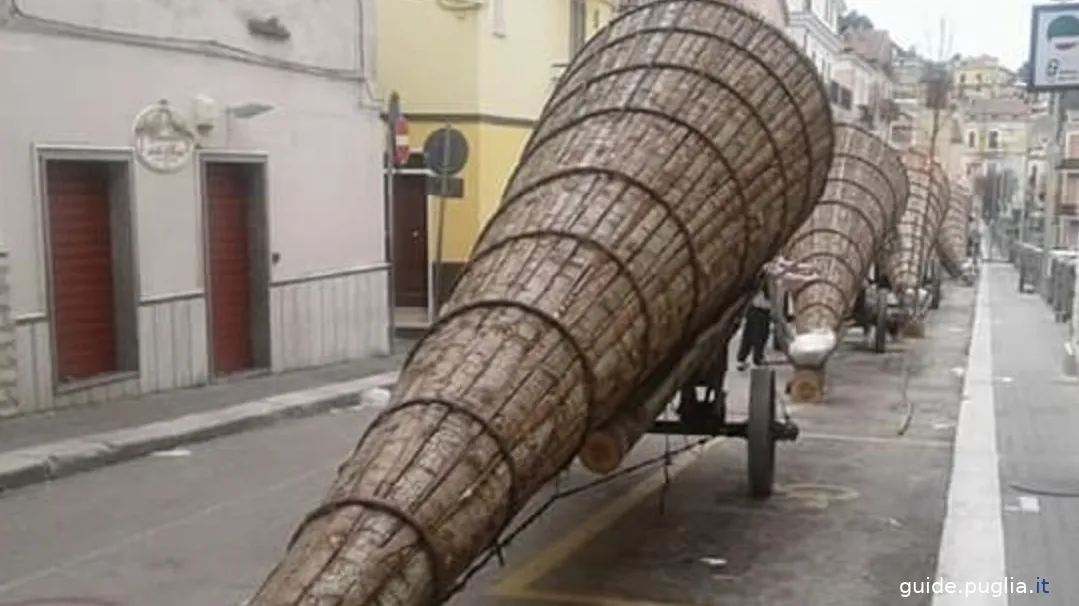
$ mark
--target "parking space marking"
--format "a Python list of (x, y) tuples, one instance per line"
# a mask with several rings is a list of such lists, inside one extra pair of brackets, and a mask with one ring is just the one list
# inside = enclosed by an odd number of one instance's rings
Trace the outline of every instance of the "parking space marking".
[(779, 499), (793, 501), (806, 508), (821, 510), (826, 509), (835, 503), (853, 500), (860, 496), (859, 492), (848, 487), (829, 485), (807, 484), (791, 484), (776, 487), (774, 498), (778, 497)]
[(931, 440), (913, 439), (901, 437), (886, 437), (817, 433), (801, 433), (798, 438), (814, 440), (887, 445), (899, 445), (938, 448), (952, 448), (952, 442), (945, 440)]
[(1040, 503), (1037, 497), (1026, 495), (1022, 495), (1017, 498), (1017, 505), (1013, 505), (1005, 506), (1004, 510), (1010, 512), (1033, 513), (1040, 513)]
[[(677, 456), (666, 472), (659, 470), (573, 527), (556, 541), (522, 564), (513, 569), (487, 592), (490, 597), (557, 602), (556, 598), (538, 597), (542, 595), (556, 595), (530, 588), (533, 584), (562, 564), (593, 539), (663, 486), (666, 477), (674, 477), (682, 472), (712, 448), (724, 441), (724, 438), (716, 438), (705, 443), (699, 448), (685, 452)], [(579, 595), (577, 601), (565, 602), (595, 606), (646, 606), (657, 603), (626, 601), (608, 597)], [(674, 604), (665, 604), (661, 606), (689, 606)]]

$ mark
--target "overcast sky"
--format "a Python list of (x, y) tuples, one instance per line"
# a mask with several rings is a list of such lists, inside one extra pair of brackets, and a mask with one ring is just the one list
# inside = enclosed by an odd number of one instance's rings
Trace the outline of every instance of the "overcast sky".
[(940, 19), (946, 19), (951, 33), (951, 42), (945, 45), (944, 55), (949, 56), (956, 53), (967, 55), (990, 54), (999, 57), (1008, 68), (1017, 69), (1026, 58), (1029, 51), (1030, 9), (1036, 3), (1031, 0), (847, 0), (848, 8), (869, 16), (877, 28), (888, 30), (895, 41), (905, 48), (914, 44), (925, 57), (936, 58), (940, 55)]

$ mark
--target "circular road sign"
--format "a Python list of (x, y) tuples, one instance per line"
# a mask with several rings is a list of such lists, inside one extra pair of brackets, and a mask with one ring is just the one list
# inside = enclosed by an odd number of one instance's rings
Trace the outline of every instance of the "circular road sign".
[(469, 152), (468, 142), (463, 134), (457, 129), (447, 126), (432, 132), (426, 139), (423, 149), (427, 166), (435, 173), (439, 175), (455, 175), (461, 171), (467, 163)]

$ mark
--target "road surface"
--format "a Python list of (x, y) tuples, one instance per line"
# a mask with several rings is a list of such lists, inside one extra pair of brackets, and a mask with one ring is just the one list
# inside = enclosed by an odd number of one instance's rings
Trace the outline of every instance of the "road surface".
[[(662, 466), (654, 466), (565, 499), (508, 548), (506, 568), (486, 568), (453, 603), (463, 606), (554, 604), (608, 606), (820, 605), (929, 604), (929, 596), (900, 597), (901, 582), (934, 577), (975, 291), (954, 286), (930, 323), (927, 339), (906, 341), (883, 355), (853, 350), (853, 337), (831, 363), (828, 403), (789, 408), (804, 433), (797, 443), (780, 445), (776, 497), (764, 503), (746, 499), (744, 442), (718, 439), (678, 459), (666, 484)], [(337, 466), (374, 414), (372, 410), (350, 410), (246, 433), (16, 491), (0, 497), (0, 606), (210, 606), (242, 604), (276, 561), (297, 521), (323, 495)], [(652, 436), (633, 453), (636, 462), (684, 444), (684, 439)], [(733, 373), (729, 383), (736, 411), (746, 388), (745, 375)], [(573, 470), (563, 485), (590, 481), (591, 475)]]

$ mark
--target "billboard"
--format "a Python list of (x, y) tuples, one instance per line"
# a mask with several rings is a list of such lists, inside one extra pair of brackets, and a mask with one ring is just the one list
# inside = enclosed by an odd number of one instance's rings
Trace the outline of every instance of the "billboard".
[(1079, 89), (1079, 3), (1058, 3), (1046, 5), (1037, 5), (1033, 7), (1031, 30), (1028, 81), (1028, 88), (1034, 91), (1055, 91)]

